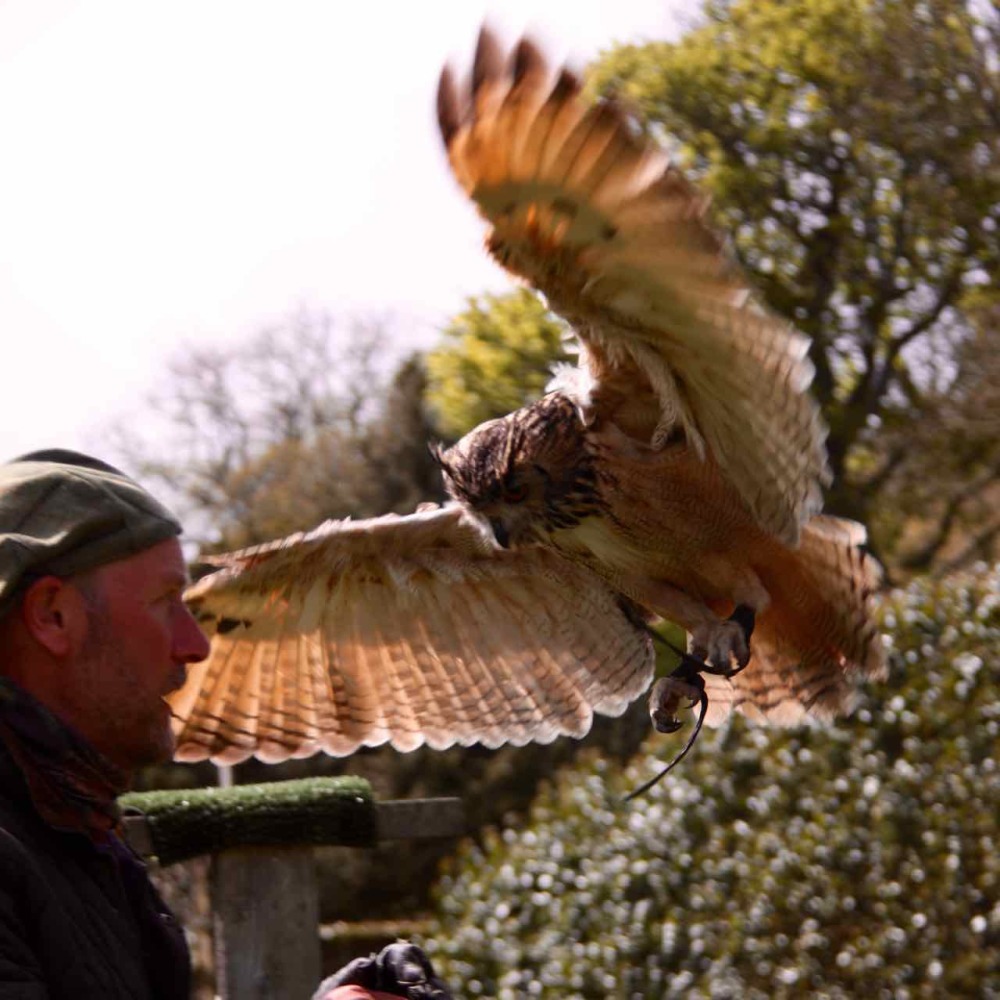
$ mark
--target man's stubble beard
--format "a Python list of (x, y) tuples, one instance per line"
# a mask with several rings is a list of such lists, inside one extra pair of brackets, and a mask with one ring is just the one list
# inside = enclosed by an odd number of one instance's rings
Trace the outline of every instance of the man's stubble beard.
[(162, 698), (146, 711), (137, 699), (128, 697), (129, 688), (134, 686), (136, 677), (142, 670), (142, 664), (124, 662), (120, 653), (116, 652), (115, 638), (101, 596), (86, 593), (88, 629), (80, 654), (80, 677), (83, 687), (81, 700), (86, 700), (85, 710), (94, 720), (100, 720), (101, 732), (97, 748), (114, 762), (131, 770), (150, 765), (166, 763), (172, 759), (175, 741)]

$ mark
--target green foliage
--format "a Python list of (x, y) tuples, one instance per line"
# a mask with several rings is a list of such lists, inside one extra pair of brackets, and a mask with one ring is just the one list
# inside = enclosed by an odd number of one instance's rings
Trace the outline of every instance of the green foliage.
[[(977, 560), (989, 561), (1000, 538), (1000, 305), (982, 296), (983, 305), (970, 311), (973, 332), (954, 351), (954, 367), (948, 378), (922, 395), (919, 420), (912, 422), (885, 421), (877, 441), (883, 470), (882, 499), (869, 526), (883, 540), (893, 540), (896, 565), (907, 571), (933, 571), (940, 575)], [(868, 457), (859, 449), (858, 459)]]
[(1000, 696), (996, 652), (1000, 645), (1000, 566), (942, 583), (917, 582), (885, 599), (882, 623), (892, 639), (890, 680), (868, 692), (854, 718), (831, 727), (776, 731), (750, 727), (739, 720), (701, 741), (683, 765), (643, 799), (625, 807), (622, 796), (658, 768), (677, 745), (656, 736), (626, 774), (599, 758), (567, 772), (539, 800), (525, 829), (491, 834), (482, 846), (467, 846), (456, 868), (440, 887), (441, 928), (432, 943), (435, 961), (466, 996), (582, 998), (861, 996), (1000, 996), (1000, 874), (998, 802), (1000, 798)]
[(543, 392), (554, 363), (568, 359), (563, 343), (566, 327), (560, 320), (547, 311), (539, 298), (530, 291), (520, 290), (506, 295), (487, 295), (470, 299), (468, 309), (456, 317), (443, 332), (443, 345), (426, 357), (429, 380), (428, 400), (435, 412), (442, 431), (456, 439), (483, 421), (502, 416), (538, 398)]
[(713, 195), (719, 222), (769, 303), (811, 337), (816, 392), (831, 428), (829, 448), (836, 477), (833, 508), (864, 515), (862, 484), (844, 479), (849, 451), (869, 433), (873, 417), (898, 407), (908, 412), (926, 382), (921, 373), (942, 370), (949, 352), (946, 333), (961, 327), (961, 301), (968, 287), (996, 281), (1000, 259), (1000, 164), (997, 159), (1000, 98), (996, 72), (996, 23), (980, 24), (964, 0), (717, 0), (707, 5), (703, 24), (677, 42), (621, 47), (606, 55), (593, 70), (593, 85), (634, 103), (652, 131), (669, 133), (680, 145), (681, 156)]

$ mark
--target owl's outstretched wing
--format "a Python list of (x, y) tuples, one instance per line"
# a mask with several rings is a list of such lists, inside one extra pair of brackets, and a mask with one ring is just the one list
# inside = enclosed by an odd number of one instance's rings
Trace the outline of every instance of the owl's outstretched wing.
[(817, 408), (806, 391), (812, 377), (807, 340), (762, 306), (704, 219), (707, 202), (613, 101), (590, 103), (581, 96), (579, 81), (565, 69), (553, 75), (532, 43), (523, 40), (508, 60), (486, 29), (480, 36), (469, 89), (459, 88), (449, 68), (442, 73), (438, 99), (439, 122), (455, 176), (491, 227), (486, 245), (500, 263), (544, 293), (551, 307), (571, 323), (583, 344), (584, 387), (578, 393), (598, 418), (611, 419), (632, 436), (657, 446), (679, 428), (695, 449), (711, 454), (766, 530), (795, 544), (801, 524), (821, 506), (820, 488), (827, 478), (824, 431)]
[(210, 657), (192, 667), (186, 685), (170, 699), (177, 721), (177, 759), (237, 762), (253, 755), (272, 762), (324, 752), (339, 756), (387, 741), (400, 750), (429, 746), (547, 742), (562, 734), (581, 736), (590, 728), (593, 712), (616, 716), (650, 684), (653, 659), (647, 636), (600, 578), (549, 550), (536, 549), (500, 550), (472, 517), (456, 504), (403, 516), (390, 515), (369, 520), (329, 522), (308, 533), (212, 559), (221, 569), (190, 587), (185, 599), (213, 635)]

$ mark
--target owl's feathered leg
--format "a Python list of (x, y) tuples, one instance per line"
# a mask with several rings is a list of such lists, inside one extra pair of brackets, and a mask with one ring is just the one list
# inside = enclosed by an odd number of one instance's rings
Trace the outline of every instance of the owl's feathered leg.
[(738, 669), (748, 664), (750, 653), (744, 630), (736, 623), (727, 620), (713, 623), (706, 627), (693, 630), (690, 651), (692, 655), (713, 668), (714, 672), (725, 673), (734, 663)]
[(702, 671), (727, 677), (733, 676), (747, 666), (750, 656), (750, 642), (755, 626), (756, 614), (753, 608), (745, 604), (739, 604), (729, 618), (711, 627), (705, 642), (705, 634), (692, 633), (691, 655), (703, 662)]
[(735, 668), (744, 668), (750, 660), (749, 638), (755, 614), (762, 612), (770, 604), (770, 596), (753, 572), (744, 571), (743, 576), (731, 590), (739, 611), (728, 619), (721, 619), (702, 601), (662, 580), (635, 578), (629, 579), (629, 593), (632, 598), (657, 614), (682, 626), (691, 636), (691, 655), (712, 667), (715, 673), (727, 674)]
[[(659, 733), (670, 734), (679, 730), (683, 723), (677, 716), (679, 709), (700, 706), (699, 715), (694, 728), (685, 745), (667, 766), (625, 798), (626, 802), (638, 797), (662, 779), (686, 756), (699, 735), (707, 713), (709, 699), (702, 673), (708, 673), (731, 677), (746, 667), (745, 662), (734, 667), (720, 668), (679, 649), (644, 622), (646, 630), (655, 641), (664, 645), (681, 658), (681, 662), (669, 676), (657, 679), (651, 690), (649, 700), (649, 714), (654, 727)], [(727, 621), (741, 629), (748, 645), (755, 626), (755, 613), (748, 605), (738, 605)]]
[[(666, 776), (686, 755), (694, 744), (701, 730), (708, 709), (708, 698), (701, 672), (702, 665), (688, 654), (683, 653), (650, 628), (649, 632), (681, 656), (681, 663), (669, 676), (660, 678), (655, 682), (650, 695), (650, 714), (654, 727), (661, 733), (675, 733), (683, 723), (675, 715), (681, 707), (690, 708), (700, 704), (699, 715), (694, 728), (685, 745), (669, 764), (649, 780), (625, 797), (625, 802), (630, 801), (642, 794)], [(686, 700), (688, 705), (681, 705)]]
[(649, 715), (656, 731), (663, 734), (671, 734), (678, 731), (683, 723), (676, 713), (682, 708), (692, 708), (706, 698), (705, 684), (697, 667), (692, 667), (685, 661), (667, 677), (658, 678), (652, 687), (649, 698)]
[[(733, 677), (746, 667), (746, 663), (725, 667), (718, 667), (697, 657), (692, 653), (685, 653), (674, 646), (671, 642), (647, 625), (646, 629), (653, 639), (680, 656), (681, 662), (669, 676), (658, 679), (652, 687), (649, 700), (651, 721), (658, 732), (669, 734), (677, 731), (683, 723), (675, 715), (680, 708), (692, 708), (707, 697), (704, 680), (702, 674), (707, 673), (727, 677)], [(727, 621), (739, 627), (748, 644), (755, 626), (755, 615), (752, 609), (745, 605), (739, 605)]]

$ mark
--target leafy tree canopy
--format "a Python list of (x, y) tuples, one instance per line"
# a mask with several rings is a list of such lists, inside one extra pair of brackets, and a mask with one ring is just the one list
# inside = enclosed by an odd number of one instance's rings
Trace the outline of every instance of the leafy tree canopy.
[(970, 310), (971, 334), (959, 344), (953, 357), (954, 366), (920, 395), (916, 420), (900, 419), (898, 413), (887, 418), (871, 452), (858, 451), (858, 462), (878, 461), (881, 499), (872, 516), (872, 528), (884, 544), (895, 551), (895, 563), (908, 571), (932, 570), (939, 575), (996, 553), (1000, 529), (1000, 308), (990, 295), (982, 304)]
[(702, 25), (676, 42), (621, 47), (605, 55), (593, 69), (593, 85), (633, 103), (652, 131), (676, 138), (683, 158), (713, 195), (719, 222), (770, 304), (813, 338), (814, 386), (831, 428), (829, 447), (836, 477), (833, 508), (863, 514), (861, 483), (844, 480), (847, 456), (877, 418), (892, 407), (910, 406), (930, 377), (951, 365), (950, 344), (962, 334), (961, 306), (971, 287), (996, 280), (1000, 253), (996, 224), (1000, 215), (999, 115), (995, 22), (981, 23), (963, 0), (709, 0)]
[(429, 382), (428, 398), (444, 434), (457, 438), (483, 421), (502, 416), (539, 397), (550, 377), (552, 364), (568, 359), (564, 343), (566, 325), (546, 310), (538, 296), (524, 289), (505, 295), (484, 295), (470, 300), (467, 309), (456, 317), (444, 331), (441, 346), (426, 357)]
[(1000, 567), (940, 582), (916, 582), (885, 600), (882, 623), (894, 636), (889, 683), (870, 690), (853, 720), (829, 727), (779, 731), (749, 727), (740, 720), (701, 741), (682, 765), (644, 798), (626, 807), (621, 799), (677, 749), (654, 736), (628, 772), (598, 757), (567, 771), (538, 801), (526, 828), (491, 835), (482, 846), (470, 846), (439, 890), (440, 927), (430, 945), (445, 974), (468, 996), (582, 998), (718, 997), (999, 996), (1000, 992), (1000, 822), (995, 804), (1000, 800), (1000, 693), (995, 655), (1000, 642)]

